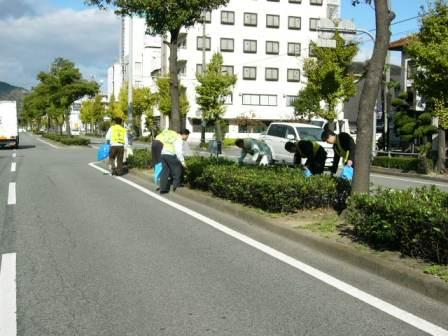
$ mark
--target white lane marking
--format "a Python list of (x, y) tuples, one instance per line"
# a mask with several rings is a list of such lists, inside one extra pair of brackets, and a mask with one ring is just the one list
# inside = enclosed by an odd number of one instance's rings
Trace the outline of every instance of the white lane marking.
[[(313, 277), (341, 291), (406, 323), (431, 335), (438, 336), (448, 336), (448, 331), (434, 324), (397, 307), (342, 281), (306, 264), (249, 237), (231, 229), (213, 220), (190, 209), (167, 199), (135, 183), (120, 177), (115, 178), (156, 199), (206, 224), (250, 246)], [(93, 162), (88, 164), (97, 170), (108, 173), (108, 171), (98, 166)]]
[(17, 152), (13, 151), (12, 156), (14, 158), (16, 158), (16, 153)]
[(11, 165), (11, 172), (15, 172), (16, 170), (16, 162), (12, 162)]
[(385, 179), (396, 180), (407, 182), (417, 183), (427, 185), (432, 185), (444, 187), (448, 187), (448, 181), (446, 184), (440, 183), (435, 183), (430, 180), (426, 181), (416, 180), (412, 179), (408, 179), (395, 177), (386, 176), (377, 174), (371, 174), (372, 177), (376, 177)]
[(5, 336), (17, 336), (17, 322), (16, 313), (17, 309), (16, 302), (16, 253), (2, 254), (0, 273), (0, 335)]
[(37, 140), (55, 149), (60, 149), (60, 147), (58, 147), (50, 143), (39, 138), (36, 138)]
[(16, 184), (15, 182), (11, 182), (10, 184), (9, 182), (8, 199), (8, 205), (15, 205), (16, 203)]

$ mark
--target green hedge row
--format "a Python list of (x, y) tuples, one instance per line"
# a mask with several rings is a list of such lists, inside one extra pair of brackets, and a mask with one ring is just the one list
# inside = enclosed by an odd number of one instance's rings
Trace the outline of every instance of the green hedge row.
[(304, 177), (299, 170), (293, 168), (277, 167), (237, 166), (234, 162), (223, 159), (198, 158), (187, 159), (187, 169), (186, 178), (191, 187), (210, 191), (216, 196), (239, 203), (255, 207), (271, 212), (293, 212), (300, 209), (321, 208), (334, 207), (338, 209), (345, 207), (345, 202), (349, 192), (349, 185), (344, 181), (337, 180), (329, 176), (314, 176), (310, 178)]
[(134, 149), (133, 151), (133, 155), (131, 155), (127, 158), (127, 162), (128, 168), (133, 168), (146, 169), (150, 167), (151, 165), (152, 159), (152, 155), (150, 150), (148, 149)]
[(356, 194), (349, 199), (347, 213), (347, 221), (354, 226), (354, 232), (356, 236), (378, 248), (384, 248), (398, 250), (405, 255), (422, 258), (442, 264), (448, 264), (448, 194), (433, 187), (404, 191), (388, 190), (379, 190), (371, 195)]
[(391, 168), (400, 169), (406, 171), (418, 171), (419, 167), (420, 160), (418, 158), (400, 157), (387, 157), (378, 156), (373, 159), (372, 166), (378, 166), (387, 168)]
[(47, 134), (42, 134), (43, 137), (55, 141), (59, 142), (66, 145), (73, 145), (86, 146), (90, 144), (90, 140), (89, 139), (77, 136), (73, 136), (63, 135), (52, 133), (45, 133)]

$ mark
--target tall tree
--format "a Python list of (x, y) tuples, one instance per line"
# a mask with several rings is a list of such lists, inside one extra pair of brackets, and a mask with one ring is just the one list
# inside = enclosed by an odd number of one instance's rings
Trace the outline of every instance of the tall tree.
[(202, 16), (205, 11), (210, 11), (228, 3), (230, 0), (85, 0), (89, 4), (104, 7), (104, 4), (112, 4), (117, 8), (116, 12), (120, 15), (137, 15), (145, 18), (150, 33), (157, 34), (164, 36), (169, 33), (170, 39), (166, 42), (170, 50), (169, 67), (171, 81), (170, 84), (172, 104), (171, 122), (171, 127), (173, 130), (180, 131), (181, 124), (180, 101), (178, 74), (177, 54), (179, 43), (179, 37), (181, 29), (190, 27), (200, 21)]
[(90, 125), (90, 132), (95, 133), (98, 127), (98, 123), (102, 121), (105, 115), (106, 109), (105, 111), (105, 106), (102, 101), (102, 97), (99, 95), (95, 95), (94, 99), (90, 99), (83, 102), (81, 107), (80, 116), (81, 121), (85, 124)]
[[(341, 101), (346, 101), (356, 94), (356, 87), (354, 75), (350, 71), (350, 66), (358, 51), (357, 45), (353, 43), (347, 45), (340, 35), (336, 32), (335, 36), (336, 44), (335, 48), (316, 47), (318, 46), (312, 42), (312, 49), (315, 57), (306, 59), (304, 65), (304, 73), (308, 80), (306, 88), (299, 92), (299, 95), (294, 104), (296, 115), (304, 119), (318, 116), (331, 122), (335, 120), (337, 116), (336, 107)], [(320, 101), (324, 101), (325, 107), (321, 109)]]
[(137, 136), (140, 136), (141, 130), (142, 116), (145, 115), (146, 119), (153, 119), (153, 109), (157, 102), (157, 95), (152, 93), (150, 89), (145, 87), (146, 88), (133, 88), (133, 96), (134, 112), (133, 116), (134, 120), (134, 128), (136, 131)]
[(375, 43), (372, 57), (368, 65), (364, 87), (361, 92), (358, 116), (357, 121), (357, 149), (355, 155), (356, 166), (353, 184), (353, 192), (358, 193), (368, 193), (370, 181), (370, 169), (372, 148), (374, 108), (382, 80), (390, 37), (391, 36), (390, 25), (395, 16), (388, 6), (388, 0), (352, 0), (352, 4), (356, 5), (364, 2), (370, 5), (373, 3), (375, 9), (376, 31)]
[(445, 131), (448, 127), (448, 17), (448, 5), (446, 0), (436, 0), (434, 4), (428, 10), (426, 15), (422, 16), (420, 30), (412, 39), (406, 49), (412, 59), (415, 67), (414, 76), (414, 82), (418, 93), (424, 97), (427, 103), (427, 109), (433, 112), (438, 118), (438, 158), (436, 166), (437, 170), (441, 171), (445, 171)]
[[(172, 92), (170, 89), (170, 84), (171, 78), (162, 76), (157, 78), (156, 83), (158, 88), (157, 97), (158, 106), (160, 111), (163, 115), (171, 116), (173, 111), (172, 104), (173, 101), (172, 96)], [(180, 105), (180, 113), (181, 117), (185, 117), (187, 115), (189, 108), (189, 104), (188, 99), (186, 95), (186, 88), (179, 81), (179, 87), (180, 97), (179, 101)]]
[(223, 63), (223, 56), (219, 53), (214, 53), (208, 65), (206, 71), (197, 75), (196, 77), (200, 84), (196, 87), (197, 97), (196, 101), (201, 108), (203, 119), (208, 121), (212, 120), (215, 121), (216, 131), (216, 137), (218, 141), (222, 141), (221, 126), (220, 121), (225, 111), (224, 102), (225, 97), (232, 93), (232, 86), (237, 82), (237, 77), (234, 75), (223, 73), (222, 69)]
[(94, 96), (100, 88), (96, 82), (84, 80), (78, 68), (76, 68), (74, 63), (68, 60), (61, 58), (56, 58), (52, 64), (49, 72), (40, 72), (38, 78), (44, 86), (48, 89), (50, 101), (52, 108), (51, 110), (57, 120), (61, 121), (66, 123), (66, 130), (67, 134), (71, 135), (69, 115), (70, 117), (70, 107), (75, 101), (87, 95)]

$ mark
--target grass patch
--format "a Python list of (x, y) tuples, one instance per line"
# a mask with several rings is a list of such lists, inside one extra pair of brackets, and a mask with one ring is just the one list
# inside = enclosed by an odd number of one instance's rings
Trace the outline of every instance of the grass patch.
[(319, 221), (314, 223), (308, 224), (303, 226), (303, 228), (311, 231), (316, 233), (327, 234), (334, 233), (338, 231), (338, 226), (340, 222), (339, 218), (336, 216), (332, 216), (330, 217), (326, 217)]
[(444, 281), (448, 283), (448, 266), (444, 265), (433, 265), (424, 269), (424, 273), (429, 274), (436, 276), (440, 278)]

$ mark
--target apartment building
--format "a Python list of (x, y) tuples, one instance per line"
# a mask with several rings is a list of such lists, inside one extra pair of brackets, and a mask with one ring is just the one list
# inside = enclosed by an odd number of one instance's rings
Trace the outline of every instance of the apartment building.
[[(208, 63), (214, 52), (221, 52), (224, 59), (223, 71), (235, 74), (238, 79), (231, 95), (225, 98), (226, 110), (224, 117), (228, 125), (228, 136), (232, 137), (261, 132), (272, 120), (289, 120), (294, 118), (294, 110), (292, 104), (298, 93), (305, 86), (306, 80), (303, 75), (303, 61), (312, 55), (310, 43), (318, 40), (317, 26), (320, 17), (340, 18), (340, 0), (231, 0), (228, 5), (205, 14), (205, 36), (203, 36), (203, 24), (199, 23), (181, 32), (182, 43), (178, 52), (179, 78), (186, 87), (190, 108), (185, 125), (193, 132), (192, 137), (199, 137), (201, 126), (201, 111), (195, 100), (196, 95), (195, 88), (198, 84), (195, 75), (203, 69), (203, 47), (205, 43), (205, 59)], [(161, 42), (159, 46), (160, 63), (160, 73), (167, 72), (169, 51)], [(145, 57), (143, 57), (143, 85), (153, 86), (154, 80), (144, 81), (148, 74), (154, 76), (157, 72), (154, 65), (158, 63), (154, 59), (149, 69), (145, 69)], [(122, 44), (123, 58), (125, 64), (129, 39), (125, 37)], [(137, 30), (134, 24), (134, 41), (144, 39), (138, 29), (145, 29), (140, 26)], [(138, 83), (138, 71), (141, 66), (135, 66), (134, 84)], [(124, 20), (124, 35), (129, 31), (126, 27), (128, 20)], [(141, 42), (134, 42), (133, 50), (137, 50), (137, 45)], [(133, 53), (140, 55), (140, 50)], [(211, 126), (208, 131), (212, 132)]]

